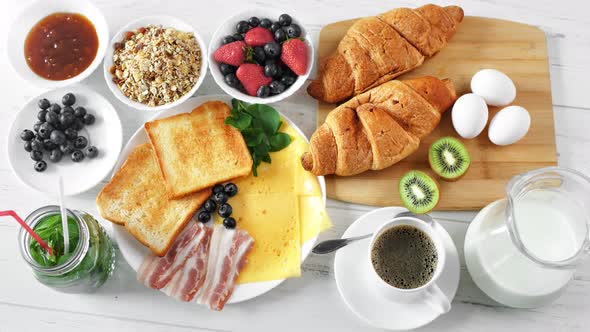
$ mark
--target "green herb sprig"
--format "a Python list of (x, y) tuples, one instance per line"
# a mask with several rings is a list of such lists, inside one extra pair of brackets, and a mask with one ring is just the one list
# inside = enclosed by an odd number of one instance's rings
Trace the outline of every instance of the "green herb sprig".
[(61, 221), (61, 215), (58, 214), (47, 217), (48, 219), (36, 226), (34, 230), (48, 245), (53, 250), (53, 255), (49, 255), (34, 239), (31, 239), (30, 246), (30, 251), (31, 255), (36, 262), (44, 266), (53, 266), (65, 263), (71, 256), (79, 239), (79, 230), (75, 221), (72, 217), (68, 217), (68, 228), (71, 246), (69, 252), (64, 252), (64, 236)]
[(263, 162), (271, 163), (271, 159), (270, 152), (274, 152), (282, 150), (291, 143), (291, 138), (288, 134), (277, 131), (281, 128), (282, 123), (279, 113), (273, 108), (267, 105), (261, 104), (248, 104), (242, 101), (236, 99), (232, 99), (232, 109), (230, 115), (225, 121), (225, 123), (239, 129), (246, 143), (253, 160), (252, 172), (254, 176), (257, 176), (257, 167)]

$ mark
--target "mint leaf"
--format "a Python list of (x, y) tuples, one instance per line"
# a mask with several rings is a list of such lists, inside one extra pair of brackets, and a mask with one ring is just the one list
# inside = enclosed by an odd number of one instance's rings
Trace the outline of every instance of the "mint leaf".
[(242, 134), (246, 143), (248, 147), (254, 147), (262, 143), (263, 143), (264, 139), (265, 139), (265, 135), (263, 130), (259, 128), (254, 128), (250, 127), (243, 130), (242, 129)]
[(225, 123), (234, 127), (240, 130), (241, 131), (251, 126), (252, 121), (252, 117), (248, 114), (244, 112), (235, 112), (235, 115), (231, 115), (230, 117), (226, 118)]
[(248, 106), (246, 111), (251, 115), (258, 120), (260, 125), (268, 136), (274, 135), (277, 131), (281, 123), (280, 115), (275, 109), (267, 105), (261, 104), (252, 104)]
[(291, 138), (288, 134), (281, 132), (279, 132), (269, 138), (270, 148), (270, 152), (274, 152), (279, 151), (283, 149), (288, 146), (291, 142)]

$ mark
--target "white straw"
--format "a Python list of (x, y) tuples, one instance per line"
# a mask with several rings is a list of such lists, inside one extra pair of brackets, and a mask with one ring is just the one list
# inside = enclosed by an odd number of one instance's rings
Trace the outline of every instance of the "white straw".
[(67, 219), (66, 209), (64, 203), (64, 196), (63, 179), (61, 175), (59, 178), (59, 200), (61, 216), (62, 225), (64, 240), (64, 254), (69, 252), (69, 231)]

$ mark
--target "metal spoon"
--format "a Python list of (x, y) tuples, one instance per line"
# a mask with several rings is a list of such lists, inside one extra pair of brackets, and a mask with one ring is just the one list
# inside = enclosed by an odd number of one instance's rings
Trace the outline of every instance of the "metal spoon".
[[(327, 254), (335, 251), (353, 242), (371, 237), (374, 234), (372, 233), (364, 235), (355, 237), (340, 239), (335, 239), (323, 241), (318, 244), (312, 249), (312, 253), (317, 254)], [(413, 217), (421, 220), (429, 224), (433, 224), (433, 220), (428, 214), (417, 215), (410, 212), (401, 212), (394, 216), (394, 218), (405, 217)]]

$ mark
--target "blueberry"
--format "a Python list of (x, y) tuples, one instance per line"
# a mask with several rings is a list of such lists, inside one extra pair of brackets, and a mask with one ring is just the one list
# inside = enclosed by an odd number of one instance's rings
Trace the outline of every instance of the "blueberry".
[(74, 114), (74, 110), (75, 111), (73, 107), (69, 106), (64, 106), (61, 111), (60, 114), (69, 113)]
[(75, 122), (76, 118), (73, 113), (67, 112), (64, 111), (59, 117), (59, 121), (62, 126), (66, 128), (68, 128)]
[(78, 131), (84, 128), (84, 122), (79, 118), (77, 118), (72, 125), (71, 128), (73, 128)]
[(38, 107), (43, 110), (45, 110), (51, 106), (51, 105), (48, 99), (44, 98), (38, 101)]
[(266, 55), (263, 47), (255, 47), (253, 50), (253, 58), (258, 64), (263, 65), (266, 58)]
[(94, 146), (91, 146), (87, 148), (85, 153), (87, 157), (91, 159), (97, 157), (99, 152), (98, 148)]
[(236, 26), (236, 31), (239, 33), (246, 33), (250, 28), (249, 23), (243, 20), (241, 21), (239, 21)]
[(267, 18), (263, 18), (260, 22), (260, 26), (264, 28), (269, 29), (271, 27), (272, 23), (272, 21), (271, 20)]
[(232, 217), (228, 217), (223, 220), (223, 225), (228, 229), (234, 229), (236, 226), (236, 220)]
[(219, 67), (221, 72), (224, 76), (229, 74), (231, 73), (235, 73), (236, 71), (236, 67), (229, 65), (230, 64), (221, 63)]
[(83, 123), (86, 125), (91, 125), (95, 122), (95, 118), (94, 115), (90, 114), (86, 114), (83, 118)]
[(49, 123), (54, 124), (59, 122), (59, 114), (52, 111), (50, 111), (46, 113), (45, 119), (47, 123)]
[(51, 105), (48, 109), (48, 111), (58, 113), (60, 113), (61, 109), (61, 106), (59, 104), (55, 103)]
[(215, 212), (217, 205), (213, 199), (210, 198), (206, 200), (203, 206), (203, 209), (208, 212), (211, 213)]
[(237, 41), (242, 41), (244, 39), (243, 35), (242, 35), (238, 33), (235, 34), (231, 36)]
[(41, 172), (45, 171), (47, 167), (47, 163), (45, 161), (41, 160), (40, 160), (35, 163), (34, 168), (37, 172)]
[(233, 36), (229, 35), (227, 36), (226, 36), (222, 39), (222, 43), (223, 45), (228, 44), (232, 42), (236, 41)]
[(43, 147), (46, 151), (50, 151), (58, 147), (58, 145), (54, 143), (51, 139), (45, 139), (43, 142)]
[(283, 14), (279, 16), (279, 23), (283, 26), (287, 26), (291, 25), (292, 21), (292, 19), (290, 15), (286, 14)]
[(71, 154), (71, 157), (72, 161), (77, 162), (81, 162), (84, 158), (84, 154), (82, 151), (78, 150), (74, 150)]
[(38, 132), (40, 128), (43, 123), (44, 122), (39, 121), (38, 122), (37, 121), (33, 127), (33, 130), (36, 132)]
[(233, 210), (230, 204), (225, 203), (220, 206), (219, 209), (218, 213), (221, 217), (226, 218), (230, 216), (232, 214)]
[(46, 120), (46, 114), (49, 112), (46, 110), (43, 110), (39, 111), (37, 115), (37, 119), (42, 122), (45, 122)]
[(214, 185), (212, 189), (213, 194), (221, 192), (224, 192), (224, 186), (220, 184), (216, 184), (218, 185)]
[(76, 149), (82, 149), (86, 147), (88, 145), (88, 141), (86, 137), (82, 136), (79, 136), (75, 138), (73, 142)]
[(224, 192), (229, 196), (227, 197), (231, 197), (235, 196), (238, 192), (238, 188), (236, 184), (229, 182), (231, 183), (227, 183), (224, 187)]
[(269, 86), (271, 90), (271, 94), (276, 95), (281, 93), (285, 91), (286, 88), (284, 84), (279, 81), (272, 81)]
[(270, 88), (266, 85), (262, 85), (264, 86), (260, 86), (257, 91), (257, 97), (264, 98), (268, 97), (270, 94)]
[(66, 106), (70, 106), (74, 104), (76, 100), (75, 95), (72, 93), (66, 93), (62, 98), (62, 104)]
[(269, 77), (273, 77), (277, 75), (279, 66), (275, 63), (270, 63), (266, 65), (265, 64), (264, 71), (265, 76)]
[(21, 132), (20, 137), (23, 141), (31, 141), (35, 136), (34, 132), (30, 130), (26, 129)]
[(40, 136), (44, 139), (45, 139), (49, 138), (51, 133), (54, 129), (54, 126), (49, 123), (46, 122), (41, 125), (38, 132)]
[(281, 47), (278, 43), (274, 42), (269, 42), (264, 46), (264, 50), (267, 57), (268, 58), (274, 59), (279, 57), (281, 53)]
[(24, 144), (24, 150), (28, 152), (31, 152), (32, 150), (32, 141), (25, 141)]
[(49, 155), (49, 160), (54, 163), (59, 163), (57, 162), (61, 161), (63, 154), (60, 149), (52, 149)]
[(252, 16), (254, 17), (249, 18), (248, 23), (251, 27), (257, 27), (260, 23), (260, 22), (259, 18)]
[(200, 211), (197, 216), (197, 220), (202, 223), (208, 223), (211, 218), (211, 216), (209, 212), (204, 211)]
[(271, 24), (270, 29), (272, 33), (273, 31), (273, 33), (278, 30), (281, 29), (281, 26), (279, 22), (275, 22)]
[(78, 135), (78, 133), (76, 129), (72, 128), (66, 128), (64, 132), (65, 135), (68, 140), (72, 140), (76, 138)]
[(230, 73), (230, 74), (224, 76), (224, 79), (227, 84), (232, 87), (236, 88), (238, 87), (240, 83), (237, 77), (234, 73)]
[(287, 87), (293, 85), (296, 80), (296, 78), (291, 75), (284, 75), (280, 80), (280, 82), (284, 84)]
[(221, 204), (219, 205), (226, 203), (228, 199), (228, 196), (223, 192), (218, 192), (213, 195), (215, 202), (219, 204)]
[(274, 40), (279, 43), (280, 43), (286, 40), (286, 34), (284, 30), (280, 29), (274, 32)]
[(60, 145), (66, 142), (66, 136), (63, 131), (57, 130), (53, 130), (50, 135), (50, 139), (54, 144), (59, 145)]
[(75, 147), (72, 141), (68, 141), (66, 142), (60, 146), (60, 151), (64, 154), (70, 155), (75, 149)]
[(41, 152), (43, 150), (44, 144), (43, 146), (43, 141), (36, 139), (35, 139), (31, 141), (31, 150), (33, 151), (37, 151)]
[(83, 118), (87, 113), (86, 109), (83, 107), (77, 107), (74, 109), (74, 113), (75, 117), (79, 118)]
[(288, 39), (289, 38), (296, 38), (300, 37), (301, 33), (301, 28), (296, 24), (291, 24), (291, 25), (287, 27), (287, 31), (286, 31)]
[(37, 161), (38, 161), (42, 160), (43, 156), (43, 153), (40, 151), (34, 150), (30, 152), (30, 156), (32, 160)]

